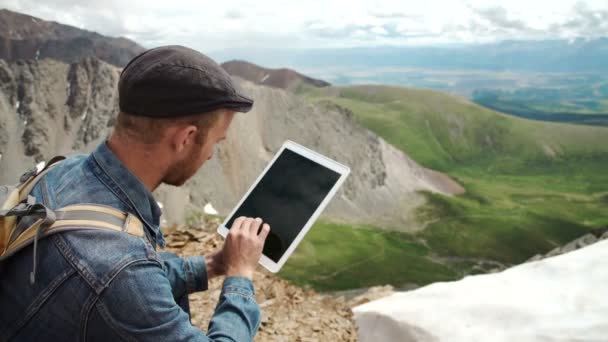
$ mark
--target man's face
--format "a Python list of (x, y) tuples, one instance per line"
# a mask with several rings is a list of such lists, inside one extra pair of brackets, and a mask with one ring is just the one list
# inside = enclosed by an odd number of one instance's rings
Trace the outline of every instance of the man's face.
[(228, 111), (223, 111), (213, 125), (209, 130), (205, 139), (202, 145), (196, 143), (192, 144), (191, 149), (187, 156), (183, 159), (176, 162), (170, 169), (163, 182), (170, 185), (179, 186), (183, 185), (188, 179), (192, 177), (205, 162), (213, 157), (215, 145), (226, 138), (227, 132), (236, 112)]

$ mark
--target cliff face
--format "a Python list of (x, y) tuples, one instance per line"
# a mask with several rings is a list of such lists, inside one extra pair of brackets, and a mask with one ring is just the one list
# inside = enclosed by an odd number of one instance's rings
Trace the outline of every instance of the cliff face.
[[(163, 186), (156, 192), (163, 205), (166, 221), (182, 221), (184, 217), (210, 203), (222, 214), (226, 215), (246, 191), (284, 141), (290, 139), (318, 151), (351, 167), (352, 173), (343, 187), (326, 211), (326, 217), (346, 222), (367, 223), (393, 227), (403, 230), (413, 230), (418, 228), (410, 212), (425, 200), (416, 191), (425, 190), (447, 193), (456, 192), (461, 188), (448, 177), (439, 177), (436, 172), (422, 168), (407, 156), (356, 123), (348, 110), (331, 103), (312, 105), (293, 94), (279, 89), (256, 85), (247, 81), (237, 80), (242, 88), (255, 99), (254, 109), (246, 114), (238, 114), (229, 132), (228, 138), (218, 149), (214, 157), (182, 188)], [(54, 155), (90, 151), (111, 132), (115, 114), (118, 110), (117, 87), (119, 69), (95, 58), (87, 58), (77, 63), (69, 64), (46, 59), (12, 62), (0, 61), (0, 155), (0, 182), (10, 183), (15, 181), (22, 172), (36, 162), (48, 159)]]
[(114, 38), (103, 36), (97, 33), (88, 31), (65, 25), (2, 9), (0, 13), (0, 58), (9, 61), (13, 61), (21, 59), (34, 59), (51, 58), (69, 63), (75, 62), (86, 57), (95, 57), (117, 66), (123, 66), (132, 58), (145, 49), (134, 42), (124, 38)]

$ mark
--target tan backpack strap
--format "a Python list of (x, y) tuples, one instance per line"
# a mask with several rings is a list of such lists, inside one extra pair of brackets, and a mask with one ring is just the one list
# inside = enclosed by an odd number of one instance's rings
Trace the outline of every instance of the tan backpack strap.
[(13, 237), (4, 251), (0, 254), (0, 260), (7, 258), (36, 240), (37, 231), (40, 230), (38, 238), (42, 238), (57, 233), (65, 231), (99, 229), (127, 233), (134, 236), (140, 237), (144, 236), (144, 227), (141, 221), (134, 214), (126, 213), (111, 207), (95, 204), (78, 204), (65, 207), (54, 211), (55, 215), (55, 222), (45, 227), (40, 226), (44, 224), (43, 219), (39, 219), (17, 236)]
[(28, 172), (21, 176), (21, 183), (18, 187), (20, 194), (20, 202), (26, 200), (28, 195), (37, 183), (55, 166), (61, 161), (66, 158), (62, 156), (56, 156), (51, 159), (39, 173), (34, 169)]

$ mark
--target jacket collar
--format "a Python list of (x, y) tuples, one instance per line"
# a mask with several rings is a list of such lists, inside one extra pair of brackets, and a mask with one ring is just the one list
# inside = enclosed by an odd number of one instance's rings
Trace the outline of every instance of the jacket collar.
[(161, 210), (153, 195), (137, 177), (126, 168), (123, 164), (110, 149), (105, 141), (94, 150), (91, 156), (99, 167), (102, 174), (100, 175), (102, 180), (119, 199), (135, 212), (148, 229), (153, 242), (164, 248), (164, 239), (162, 233), (159, 228)]

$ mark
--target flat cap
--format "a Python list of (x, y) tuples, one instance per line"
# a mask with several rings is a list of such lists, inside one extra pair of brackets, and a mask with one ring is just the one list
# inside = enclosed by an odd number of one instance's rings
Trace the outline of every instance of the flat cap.
[(244, 95), (240, 92), (228, 73), (212, 59), (197, 51), (183, 46), (164, 46), (145, 51), (131, 60), (122, 71), (119, 82), (119, 107), (122, 112), (133, 115), (151, 117), (178, 117), (208, 112), (219, 109), (228, 109), (240, 112), (247, 112), (253, 107), (253, 100)]

